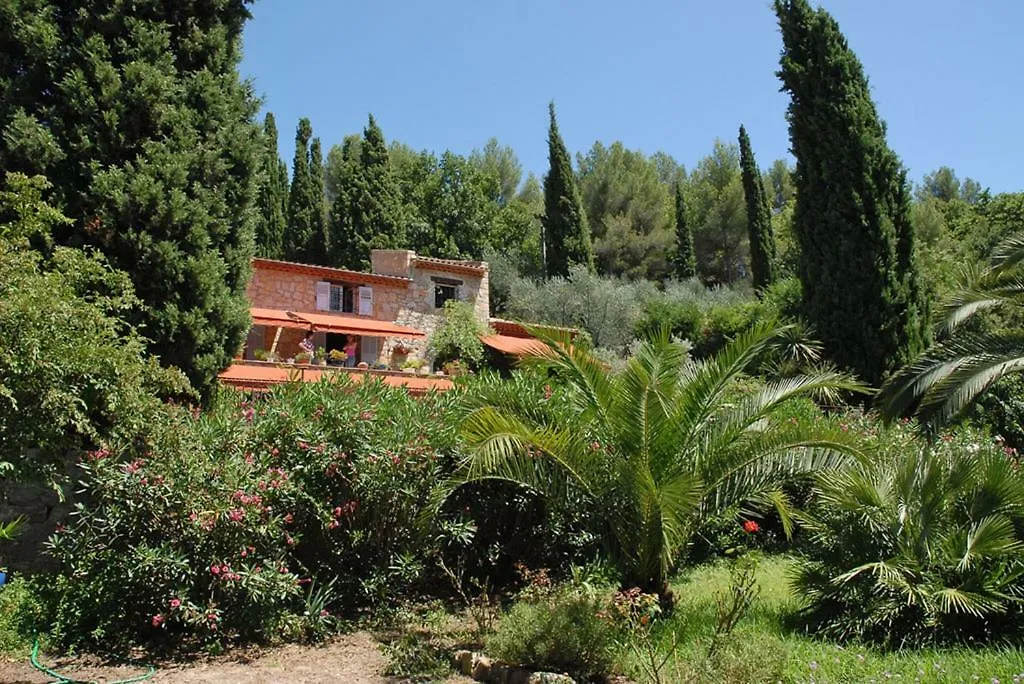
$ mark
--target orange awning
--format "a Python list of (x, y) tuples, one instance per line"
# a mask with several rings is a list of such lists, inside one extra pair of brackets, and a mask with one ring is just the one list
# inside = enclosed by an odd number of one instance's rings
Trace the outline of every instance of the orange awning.
[(253, 325), (306, 329), (310, 327), (310, 322), (299, 320), (289, 315), (287, 311), (270, 309), (257, 307), (252, 307), (250, 311), (253, 322)]
[(425, 338), (426, 334), (421, 331), (388, 322), (347, 315), (318, 313), (296, 312), (288, 312), (291, 316), (307, 322), (313, 326), (319, 331), (377, 337)]
[(347, 315), (318, 313), (301, 313), (256, 307), (252, 307), (250, 311), (254, 325), (304, 329), (314, 328), (319, 331), (377, 337), (425, 338), (426, 334), (421, 331), (387, 322)]
[(548, 345), (535, 338), (525, 338), (496, 334), (494, 335), (484, 336), (480, 338), (485, 345), (504, 353), (519, 356), (538, 353), (544, 350)]
[(417, 395), (432, 391), (444, 391), (453, 388), (453, 382), (446, 377), (428, 376), (400, 373), (382, 373), (352, 369), (334, 368), (322, 369), (305, 366), (280, 366), (265, 364), (255, 364), (237, 363), (230, 366), (219, 374), (219, 379), (223, 384), (247, 391), (259, 391), (267, 389), (274, 385), (294, 380), (305, 382), (317, 382), (325, 376), (347, 377), (354, 382), (361, 382), (368, 378), (378, 378), (385, 384), (397, 387), (403, 387), (412, 394)]

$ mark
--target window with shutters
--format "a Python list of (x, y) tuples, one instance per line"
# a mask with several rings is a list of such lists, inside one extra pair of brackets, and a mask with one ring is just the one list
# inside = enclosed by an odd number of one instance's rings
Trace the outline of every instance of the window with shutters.
[(355, 288), (351, 286), (331, 283), (330, 289), (329, 310), (339, 312), (352, 313), (355, 309)]

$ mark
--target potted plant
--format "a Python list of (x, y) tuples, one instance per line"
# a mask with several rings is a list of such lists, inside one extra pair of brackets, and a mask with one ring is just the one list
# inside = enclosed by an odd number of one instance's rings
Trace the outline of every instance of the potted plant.
[(253, 353), (254, 358), (259, 361), (268, 361), (268, 354), (266, 350), (260, 349), (256, 349)]
[(317, 365), (323, 366), (327, 366), (327, 355), (326, 350), (322, 347), (316, 348), (315, 358)]
[(341, 349), (332, 349), (327, 356), (327, 361), (328, 365), (337, 366), (342, 366), (347, 358), (347, 354)]
[(301, 352), (296, 354), (293, 361), (297, 364), (309, 364), (313, 356), (308, 352)]
[(401, 368), (404, 373), (414, 374), (419, 366), (421, 365), (421, 361), (417, 359), (408, 359), (402, 364)]

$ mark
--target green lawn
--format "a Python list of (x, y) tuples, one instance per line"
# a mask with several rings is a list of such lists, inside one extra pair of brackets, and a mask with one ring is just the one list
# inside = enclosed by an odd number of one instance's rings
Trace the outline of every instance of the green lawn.
[[(979, 682), (1024, 683), (1024, 652), (1018, 648), (942, 649), (887, 653), (854, 644), (839, 646), (790, 631), (784, 626), (784, 616), (797, 605), (787, 583), (788, 559), (775, 557), (762, 560), (757, 576), (760, 593), (748, 614), (711, 660), (706, 655), (715, 620), (715, 597), (722, 594), (729, 586), (729, 573), (725, 563), (702, 567), (682, 576), (673, 586), (679, 603), (672, 618), (659, 625), (652, 636), (665, 650), (671, 642), (671, 633), (675, 631), (677, 642), (674, 657), (670, 658), (661, 673), (662, 682), (704, 681), (709, 682)], [(626, 657), (626, 666), (639, 680), (644, 681), (634, 653)]]

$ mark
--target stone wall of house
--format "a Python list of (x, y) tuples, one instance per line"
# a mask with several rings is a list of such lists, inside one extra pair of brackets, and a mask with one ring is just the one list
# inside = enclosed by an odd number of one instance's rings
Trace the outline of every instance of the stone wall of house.
[(409, 278), (415, 253), (410, 250), (397, 250), (371, 249), (371, 273), (385, 275)]

